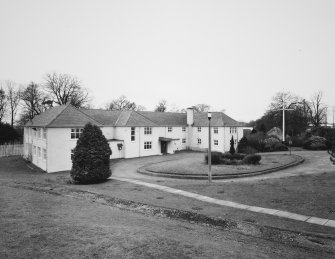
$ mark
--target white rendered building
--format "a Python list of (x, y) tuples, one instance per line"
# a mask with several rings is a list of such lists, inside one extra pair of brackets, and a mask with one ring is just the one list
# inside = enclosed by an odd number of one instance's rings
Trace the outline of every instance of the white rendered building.
[[(193, 108), (188, 108), (186, 113), (155, 112), (139, 111), (113, 111), (86, 109), (77, 109), (69, 104), (51, 108), (39, 115), (25, 125), (24, 130), (24, 157), (43, 170), (49, 173), (59, 171), (70, 170), (72, 166), (71, 155), (72, 150), (75, 146), (85, 124), (89, 122), (100, 127), (110, 145), (112, 152), (111, 159), (120, 158), (128, 158), (166, 154), (170, 154), (180, 150), (195, 150), (206, 151), (208, 147), (208, 122), (207, 113), (200, 113), (194, 112)], [(221, 112), (213, 112), (211, 121), (212, 151), (229, 152), (231, 136), (233, 136), (236, 148), (238, 142), (243, 136), (243, 127), (236, 121)]]

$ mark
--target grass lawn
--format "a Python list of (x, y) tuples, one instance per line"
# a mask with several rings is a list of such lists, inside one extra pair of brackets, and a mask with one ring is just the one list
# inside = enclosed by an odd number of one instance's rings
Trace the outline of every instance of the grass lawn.
[[(194, 153), (193, 157), (187, 157), (180, 159), (169, 161), (162, 162), (153, 164), (144, 168), (148, 171), (160, 173), (176, 174), (193, 175), (207, 175), (208, 170), (208, 166), (205, 162), (204, 153)], [(285, 154), (261, 154), (262, 158), (259, 165), (212, 165), (212, 175), (218, 175), (241, 174), (254, 172), (260, 170), (264, 170), (288, 164), (296, 161), (298, 156), (292, 155), (292, 156)]]
[[(129, 208), (110, 205), (105, 202), (112, 197), (119, 197), (164, 207), (175, 207), (198, 212), (202, 210), (206, 215), (208, 204), (142, 187), (113, 180), (101, 184), (89, 185), (72, 185), (68, 183), (69, 176), (67, 172), (52, 174), (46, 174), (37, 169), (32, 169), (20, 158), (2, 158), (0, 162), (0, 258), (223, 258), (241, 257), (256, 258), (282, 257), (287, 258), (333, 258), (335, 239), (299, 234), (273, 229), (268, 229), (250, 224), (240, 224), (238, 229), (224, 229), (182, 220), (175, 220), (157, 215), (135, 212), (131, 202)], [(208, 208), (213, 211), (219, 209), (218, 213), (223, 217), (224, 208)], [(150, 205), (141, 205), (142, 211), (147, 211)]]

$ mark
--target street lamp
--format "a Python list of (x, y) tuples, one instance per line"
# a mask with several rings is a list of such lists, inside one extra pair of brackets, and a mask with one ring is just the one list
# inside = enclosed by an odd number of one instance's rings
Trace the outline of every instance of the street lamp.
[(208, 112), (209, 130), (208, 137), (209, 135), (208, 142), (209, 146), (208, 147), (208, 164), (209, 168), (208, 173), (208, 181), (210, 184), (212, 179), (211, 172), (211, 125), (210, 123), (212, 115), (211, 112)]

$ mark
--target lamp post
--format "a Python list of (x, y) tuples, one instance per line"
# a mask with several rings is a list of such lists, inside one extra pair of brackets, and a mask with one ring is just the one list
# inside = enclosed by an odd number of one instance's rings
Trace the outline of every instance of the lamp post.
[(208, 173), (208, 181), (210, 184), (212, 180), (211, 169), (211, 123), (210, 125), (211, 117), (211, 112), (208, 112), (209, 129), (208, 134), (209, 138), (208, 139), (208, 164), (209, 168)]

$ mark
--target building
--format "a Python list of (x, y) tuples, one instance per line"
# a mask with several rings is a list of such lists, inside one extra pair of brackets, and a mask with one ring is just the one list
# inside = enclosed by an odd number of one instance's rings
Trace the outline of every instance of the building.
[[(49, 173), (59, 171), (70, 170), (72, 165), (71, 154), (82, 131), (85, 124), (89, 122), (100, 127), (110, 145), (112, 152), (111, 159), (120, 158), (129, 158), (173, 153), (176, 151), (185, 149), (204, 151), (208, 149), (208, 122), (207, 113), (195, 113), (192, 108), (188, 108), (186, 113), (181, 113), (137, 111), (112, 111), (88, 109), (77, 109), (70, 105), (63, 105), (56, 107), (50, 108), (26, 124), (24, 128), (24, 157), (32, 161), (35, 165)], [(212, 139), (212, 151), (228, 152), (232, 135), (236, 145), (243, 136), (243, 127), (236, 121), (221, 112), (213, 112), (211, 121)]]

